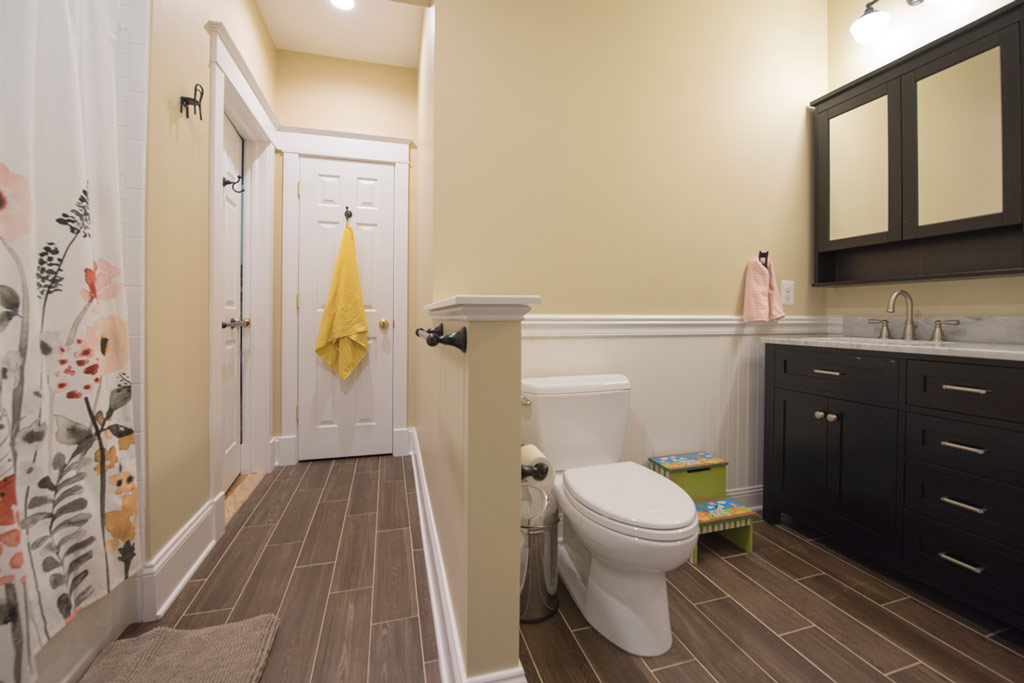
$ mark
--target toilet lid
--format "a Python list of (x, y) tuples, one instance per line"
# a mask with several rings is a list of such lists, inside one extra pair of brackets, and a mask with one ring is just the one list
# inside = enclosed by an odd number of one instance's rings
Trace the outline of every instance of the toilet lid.
[(656, 530), (676, 530), (691, 526), (696, 520), (696, 511), (694, 503), (682, 489), (667, 478), (633, 462), (616, 463), (565, 470), (563, 477), (565, 490), (575, 501), (601, 516), (635, 527)]

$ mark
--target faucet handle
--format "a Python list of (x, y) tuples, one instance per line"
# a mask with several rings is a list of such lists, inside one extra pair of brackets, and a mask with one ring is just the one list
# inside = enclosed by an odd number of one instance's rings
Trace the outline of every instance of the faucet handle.
[(937, 342), (942, 342), (946, 340), (943, 333), (943, 325), (956, 326), (960, 324), (960, 320), (956, 319), (951, 319), (949, 320), (936, 320), (932, 336), (930, 341)]
[(869, 319), (867, 322), (870, 324), (880, 324), (882, 325), (879, 336), (880, 339), (887, 339), (891, 338), (888, 319)]

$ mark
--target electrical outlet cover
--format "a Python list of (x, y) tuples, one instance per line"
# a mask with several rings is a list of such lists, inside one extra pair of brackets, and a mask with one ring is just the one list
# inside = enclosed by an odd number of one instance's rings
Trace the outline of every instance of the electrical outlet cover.
[(781, 284), (781, 297), (783, 305), (793, 305), (795, 297), (795, 281), (783, 280)]

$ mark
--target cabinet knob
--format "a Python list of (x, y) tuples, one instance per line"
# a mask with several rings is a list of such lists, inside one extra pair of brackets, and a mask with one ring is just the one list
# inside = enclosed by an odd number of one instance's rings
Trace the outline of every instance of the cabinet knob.
[(820, 420), (824, 418), (826, 414), (822, 411), (815, 411), (813, 415), (816, 420)]
[(840, 417), (836, 414), (830, 413), (826, 415), (826, 420), (831, 423), (832, 423), (836, 422), (839, 418)]

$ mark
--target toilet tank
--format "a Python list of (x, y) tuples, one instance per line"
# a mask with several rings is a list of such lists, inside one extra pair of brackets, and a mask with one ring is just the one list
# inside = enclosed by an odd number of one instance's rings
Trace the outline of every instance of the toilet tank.
[(521, 389), (524, 399), (522, 408), (521, 435), (524, 444), (534, 444), (549, 458), (556, 470), (617, 462), (621, 459), (629, 406), (630, 383), (627, 377), (615, 374), (597, 375), (527, 378), (522, 379)]

